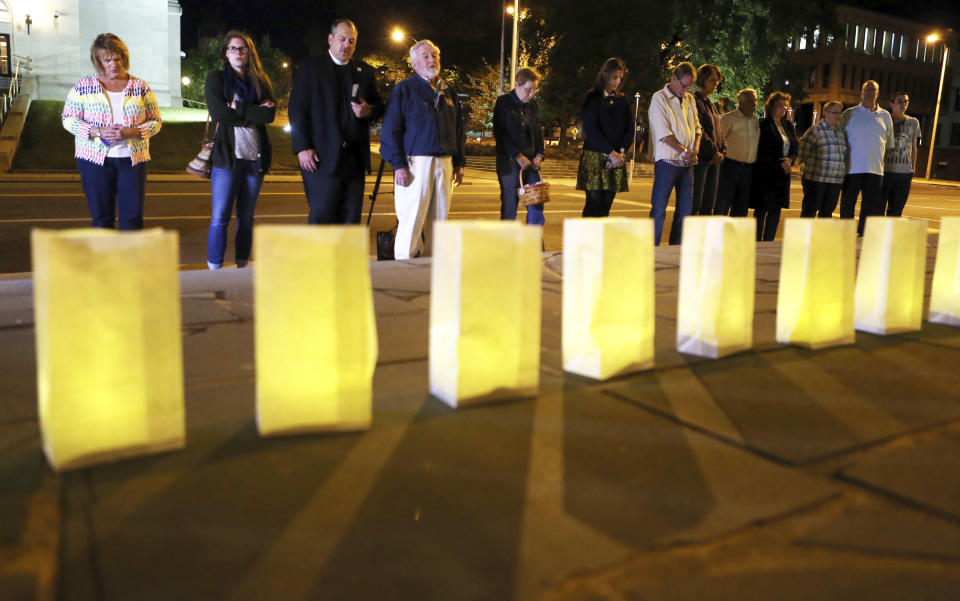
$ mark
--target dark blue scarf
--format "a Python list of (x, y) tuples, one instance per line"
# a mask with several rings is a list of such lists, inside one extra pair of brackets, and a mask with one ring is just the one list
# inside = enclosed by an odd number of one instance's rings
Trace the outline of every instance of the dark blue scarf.
[(224, 67), (224, 88), (225, 96), (228, 102), (237, 99), (241, 102), (251, 104), (257, 103), (259, 99), (255, 87), (250, 79), (243, 79), (239, 78), (231, 66), (229, 65)]

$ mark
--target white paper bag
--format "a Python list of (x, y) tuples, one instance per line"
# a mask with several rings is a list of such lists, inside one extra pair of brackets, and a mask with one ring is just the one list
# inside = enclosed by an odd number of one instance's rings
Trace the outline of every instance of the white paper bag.
[(541, 287), (540, 228), (512, 222), (480, 221), (439, 221), (434, 224), (434, 246), (431, 279), (429, 363), (430, 393), (452, 406), (536, 395), (539, 384), (540, 352)]
[(606, 379), (619, 374), (651, 368), (654, 360), (654, 268), (653, 221), (649, 219), (610, 218), (606, 219), (568, 219), (563, 224), (562, 354), (564, 370), (596, 379)]
[(941, 217), (937, 254), (933, 279), (928, 321), (956, 326), (960, 325), (960, 217), (954, 216)]
[(31, 238), (40, 425), (45, 453), (54, 470), (70, 469), (127, 457), (181, 448), (185, 442), (181, 325), (178, 270), (178, 234), (157, 229), (120, 233), (105, 229), (33, 230)]
[(684, 219), (678, 297), (677, 334), (677, 348), (680, 352), (707, 357), (716, 358), (751, 348), (753, 323), (755, 279), (756, 220), (749, 218), (734, 218), (718, 216), (692, 216)]
[(368, 429), (371, 423), (372, 401), (372, 380), (378, 353), (378, 345), (369, 266), (369, 236), (367, 228), (359, 225), (342, 226), (257, 226), (254, 231), (256, 262), (254, 278), (256, 360), (257, 422), (261, 435), (285, 434), (312, 431), (335, 431)]
[(926, 221), (912, 221), (908, 218), (871, 216), (867, 218), (857, 275), (855, 294), (855, 329), (882, 335), (917, 330), (921, 329), (926, 255)]
[(853, 316), (854, 292), (856, 277), (856, 223), (852, 220), (789, 218), (785, 223), (780, 270), (777, 310), (777, 341), (783, 344), (793, 344), (815, 349), (855, 343)]

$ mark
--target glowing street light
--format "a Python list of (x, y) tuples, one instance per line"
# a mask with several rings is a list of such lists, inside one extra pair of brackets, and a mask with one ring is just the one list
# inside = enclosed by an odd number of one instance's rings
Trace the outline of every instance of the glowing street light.
[(190, 86), (191, 80), (188, 76), (183, 76), (181, 80), (182, 85), (186, 86)]
[(390, 35), (390, 36), (394, 42), (400, 43), (407, 39), (412, 40), (414, 44), (418, 43), (417, 39), (405, 33), (402, 29), (398, 28), (394, 28)]
[(948, 53), (948, 47), (945, 39), (941, 39), (938, 34), (932, 33), (926, 37), (926, 41), (931, 44), (935, 43), (938, 41), (943, 41), (943, 51), (941, 71), (935, 109), (933, 124), (930, 137), (930, 146), (926, 168), (925, 178), (929, 180), (932, 165), (935, 141), (940, 105), (943, 89)]

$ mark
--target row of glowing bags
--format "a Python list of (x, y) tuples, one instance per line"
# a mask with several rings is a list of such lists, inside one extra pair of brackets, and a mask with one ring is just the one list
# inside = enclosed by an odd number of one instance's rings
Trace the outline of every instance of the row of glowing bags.
[[(39, 404), (45, 452), (54, 468), (61, 469), (184, 446), (185, 436), (176, 233), (156, 229), (128, 235), (99, 230), (34, 231), (33, 241)], [(255, 322), (257, 421), (261, 434), (368, 428), (371, 420), (372, 378), (378, 352), (368, 257), (368, 231), (358, 226), (332, 227), (256, 227)], [(539, 385), (541, 290), (540, 231), (514, 223), (457, 221), (436, 223), (430, 306), (430, 392), (451, 405), (536, 394)], [(853, 221), (790, 219), (786, 223), (777, 318), (777, 340), (816, 347), (853, 342), (853, 327), (883, 333), (919, 328), (926, 254), (924, 225), (903, 219), (870, 218), (854, 287), (856, 234)], [(650, 219), (595, 219), (564, 221), (563, 363), (566, 370), (597, 379), (652, 366), (654, 350), (653, 228)], [(751, 219), (694, 216), (685, 220), (680, 275), (677, 342), (680, 351), (716, 357), (751, 347), (755, 258), (755, 222)], [(942, 225), (930, 318), (960, 324), (960, 218), (946, 218)]]

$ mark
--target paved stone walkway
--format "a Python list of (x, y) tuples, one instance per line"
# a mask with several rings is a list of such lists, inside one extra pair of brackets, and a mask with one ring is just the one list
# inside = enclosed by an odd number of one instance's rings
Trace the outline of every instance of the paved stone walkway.
[[(960, 329), (926, 323), (919, 333), (887, 337), (858, 333), (855, 345), (815, 352), (779, 345), (773, 340), (780, 243), (758, 244), (755, 350), (716, 361), (681, 355), (674, 350), (678, 248), (657, 249), (656, 369), (602, 383), (563, 374), (560, 364), (561, 255), (544, 255), (542, 377), (539, 397), (454, 411), (427, 394), (428, 260), (372, 264), (380, 344), (372, 429), (362, 433), (260, 439), (255, 424), (251, 270), (181, 272), (188, 439), (186, 450), (55, 475), (42, 458), (37, 420), (30, 280), (0, 280), (0, 600), (65, 600), (475, 600), (758, 601), (958, 599), (960, 575)], [(931, 237), (928, 256), (928, 290), (936, 243)]]

